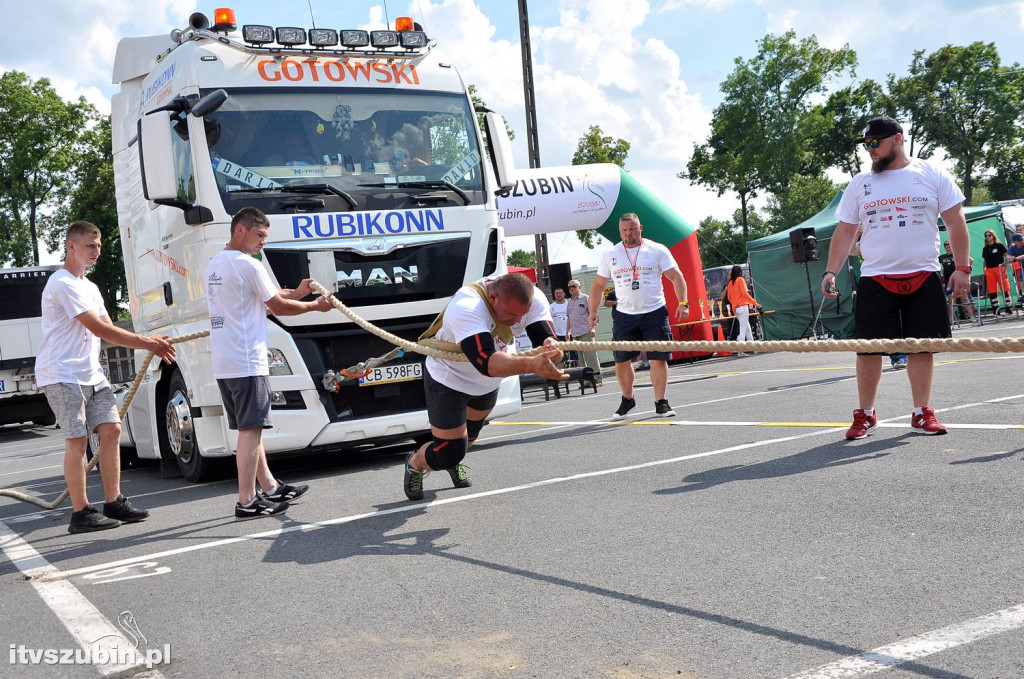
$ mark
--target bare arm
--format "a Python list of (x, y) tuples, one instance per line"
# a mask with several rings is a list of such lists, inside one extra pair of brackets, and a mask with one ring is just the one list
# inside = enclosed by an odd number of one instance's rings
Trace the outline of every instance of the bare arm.
[(530, 356), (523, 356), (498, 352), (491, 355), (487, 366), (488, 374), (493, 377), (504, 377), (532, 373), (550, 379), (563, 380), (568, 379), (568, 375), (562, 372), (553, 361), (561, 360), (561, 352), (553, 349)]
[(310, 295), (314, 292), (309, 284), (314, 280), (311, 277), (303, 280), (297, 288), (293, 289), (281, 289), (279, 292), (280, 296), (288, 300), (301, 300), (302, 298)]
[[(687, 302), (687, 288), (684, 276), (678, 268), (672, 268), (662, 274), (673, 284), (677, 299), (680, 303)], [(675, 315), (677, 322), (682, 322), (689, 316), (689, 307), (679, 303), (676, 310)]]
[(603, 298), (603, 292), (606, 287), (609, 280), (608, 278), (600, 275), (596, 275), (592, 284), (588, 300), (589, 310), (589, 322), (592, 328), (596, 328), (598, 321), (598, 301)]
[[(265, 303), (272, 313), (278, 316), (293, 316), (312, 311), (320, 311), (325, 312), (332, 309), (329, 296), (321, 296), (310, 302), (304, 302), (289, 298), (284, 295), (283, 290)], [(297, 289), (289, 292), (294, 293), (300, 289)]]
[(821, 283), (822, 289), (826, 296), (833, 297), (839, 293), (833, 291), (837, 272), (849, 255), (854, 242), (858, 225), (840, 221), (833, 234), (826, 271)]
[(100, 316), (96, 311), (91, 310), (81, 313), (75, 318), (96, 336), (111, 343), (128, 348), (150, 351), (169, 364), (175, 359), (175, 349), (167, 340), (167, 335), (144, 336), (123, 329), (113, 324), (109, 316)]

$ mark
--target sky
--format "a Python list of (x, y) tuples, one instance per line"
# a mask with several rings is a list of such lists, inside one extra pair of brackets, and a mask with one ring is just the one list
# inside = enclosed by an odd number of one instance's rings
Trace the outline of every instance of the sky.
[[(859, 55), (856, 77), (883, 80), (888, 73), (904, 74), (916, 50), (932, 51), (946, 44), (965, 44), (979, 40), (996, 44), (1004, 65), (1024, 61), (1024, 0), (861, 0), (857, 2), (805, 0), (533, 0), (529, 4), (541, 165), (550, 167), (569, 165), (578, 142), (591, 124), (632, 144), (625, 168), (694, 226), (708, 215), (726, 220), (739, 205), (733, 195), (720, 196), (675, 177), (684, 169), (695, 144), (705, 141), (715, 106), (720, 102), (719, 84), (733, 70), (735, 58), (749, 59), (756, 54), (758, 41), (767, 34), (795, 30), (799, 39), (814, 34), (823, 46), (835, 48), (848, 44)], [(212, 15), (215, 6), (233, 6), (239, 22), (312, 27), (310, 11), (317, 27), (380, 28), (397, 16), (413, 16), (494, 111), (502, 112), (517, 135), (513, 143), (517, 166), (528, 167), (517, 0), (249, 0), (197, 5), (191, 0), (0, 0), (0, 20), (8, 29), (0, 45), (0, 71), (21, 70), (33, 78), (47, 77), (65, 99), (83, 96), (107, 113), (114, 90), (110, 75), (117, 42), (122, 37), (158, 34), (185, 27), (191, 11)], [(570, 233), (549, 235), (550, 261), (594, 265), (600, 251), (586, 251)], [(533, 249), (533, 238), (510, 239), (509, 248)], [(853, 82), (847, 77), (834, 85), (839, 88)]]

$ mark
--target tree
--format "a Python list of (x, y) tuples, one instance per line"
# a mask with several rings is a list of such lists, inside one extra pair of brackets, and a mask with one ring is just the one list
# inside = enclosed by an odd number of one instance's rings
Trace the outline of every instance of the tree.
[(991, 156), (990, 161), (995, 173), (985, 181), (993, 201), (1010, 200), (1024, 197), (1024, 144), (1018, 144), (1010, 148), (1002, 147), (995, 149)]
[(16, 266), (39, 263), (39, 238), (52, 221), (47, 217), (45, 207), (54, 205), (70, 191), (72, 171), (81, 153), (79, 138), (95, 111), (82, 97), (75, 103), (63, 101), (45, 78), (33, 81), (25, 73), (10, 71), (0, 75), (0, 171), (0, 262), (12, 262)]
[(1008, 155), (1008, 150), (1020, 144), (1024, 131), (1021, 126), (1024, 101), (1024, 74), (1017, 63), (1010, 68), (1002, 68), (995, 44), (978, 41), (966, 46), (946, 45), (926, 57), (923, 50), (915, 52), (908, 77), (894, 82), (902, 105), (916, 114), (915, 128), (924, 143), (925, 154), (940, 146), (955, 163), (955, 170), (962, 183), (967, 202), (972, 202), (973, 182), (976, 174), (986, 167), (993, 167)]
[(51, 230), (46, 239), (49, 248), (54, 251), (64, 248), (65, 227), (74, 221), (83, 220), (95, 224), (102, 232), (102, 254), (90, 273), (90, 279), (98, 286), (106, 308), (117, 321), (118, 300), (126, 297), (125, 265), (120, 240), (115, 198), (110, 117), (104, 116), (96, 126), (82, 134), (83, 153), (74, 169), (74, 188), (64, 206), (58, 211), (56, 221), (59, 227)]
[[(585, 135), (578, 140), (577, 148), (572, 158), (572, 165), (611, 163), (623, 168), (631, 146), (629, 142), (623, 139), (614, 139), (609, 135), (604, 135), (599, 125), (591, 125)], [(595, 248), (597, 233), (591, 230), (578, 230), (577, 235), (582, 244), (589, 249)]]
[(741, 222), (744, 235), (748, 232), (747, 201), (762, 190), (774, 194), (783, 202), (795, 177), (821, 174), (823, 161), (816, 157), (809, 141), (825, 134), (836, 123), (812, 111), (811, 99), (824, 93), (831, 82), (844, 73), (854, 74), (857, 55), (847, 46), (834, 50), (821, 47), (814, 36), (797, 41), (794, 30), (779, 36), (769, 34), (760, 41), (758, 54), (749, 61), (735, 59), (736, 69), (722, 82), (723, 102), (715, 109), (711, 136), (706, 144), (697, 146), (686, 171), (678, 176), (717, 189), (720, 195), (726, 191), (736, 191), (740, 197), (743, 216)]
[[(747, 237), (743, 232), (741, 224), (741, 210), (737, 210), (730, 221), (715, 219), (709, 216), (700, 222), (697, 232), (698, 242), (702, 263), (705, 268), (741, 263), (747, 261), (746, 246)], [(752, 240), (771, 234), (771, 228), (754, 210), (747, 214), (748, 234)]]
[(511, 252), (507, 258), (507, 265), (529, 268), (537, 268), (536, 253), (518, 249)]
[(790, 228), (817, 214), (823, 207), (829, 203), (842, 188), (823, 176), (810, 175), (794, 177), (789, 190), (784, 194), (770, 196), (767, 207), (768, 223), (771, 232)]

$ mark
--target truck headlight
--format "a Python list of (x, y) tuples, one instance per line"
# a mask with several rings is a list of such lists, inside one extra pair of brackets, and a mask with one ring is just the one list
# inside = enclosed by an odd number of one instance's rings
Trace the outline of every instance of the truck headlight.
[(269, 375), (273, 376), (282, 375), (293, 375), (288, 362), (282, 351), (278, 349), (270, 348), (268, 352)]

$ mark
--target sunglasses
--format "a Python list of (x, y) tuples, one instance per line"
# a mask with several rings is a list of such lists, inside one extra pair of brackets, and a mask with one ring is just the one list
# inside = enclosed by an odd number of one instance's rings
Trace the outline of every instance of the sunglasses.
[(877, 149), (880, 145), (882, 141), (889, 138), (895, 135), (889, 135), (877, 138), (867, 141), (862, 144), (865, 149)]

